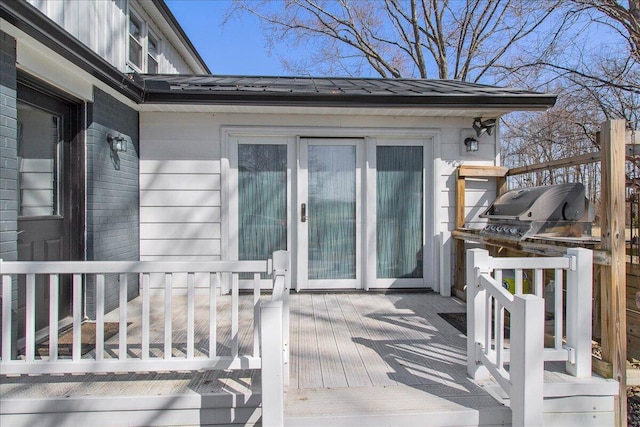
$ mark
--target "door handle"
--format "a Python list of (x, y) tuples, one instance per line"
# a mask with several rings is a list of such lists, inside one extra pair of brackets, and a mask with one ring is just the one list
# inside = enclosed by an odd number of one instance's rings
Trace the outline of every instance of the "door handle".
[(306, 210), (306, 203), (302, 203), (301, 206), (301, 222), (306, 222), (308, 218), (307, 219)]

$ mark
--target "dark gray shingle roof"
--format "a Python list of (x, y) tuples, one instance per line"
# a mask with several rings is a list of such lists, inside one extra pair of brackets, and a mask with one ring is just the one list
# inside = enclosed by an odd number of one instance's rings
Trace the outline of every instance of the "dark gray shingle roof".
[(555, 105), (556, 96), (552, 94), (448, 80), (404, 79), (313, 77), (218, 76), (212, 75), (135, 75), (135, 80), (143, 86), (145, 103), (188, 103), (274, 105), (339, 106), (428, 107), (455, 107), (484, 106), (541, 109)]

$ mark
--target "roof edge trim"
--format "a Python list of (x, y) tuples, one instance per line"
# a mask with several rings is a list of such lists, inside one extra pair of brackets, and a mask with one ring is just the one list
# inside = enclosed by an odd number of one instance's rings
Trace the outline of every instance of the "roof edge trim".
[(516, 110), (534, 110), (546, 109), (554, 106), (557, 98), (555, 95), (543, 94), (536, 96), (476, 96), (470, 95), (448, 96), (419, 96), (409, 97), (400, 95), (396, 96), (382, 95), (343, 95), (336, 96), (316, 94), (311, 95), (307, 94), (245, 94), (241, 95), (235, 94), (231, 95), (189, 92), (176, 94), (170, 93), (156, 92), (146, 88), (143, 104), (193, 104), (216, 105), (292, 106), (338, 107), (401, 108), (436, 108), (451, 107), (506, 108)]

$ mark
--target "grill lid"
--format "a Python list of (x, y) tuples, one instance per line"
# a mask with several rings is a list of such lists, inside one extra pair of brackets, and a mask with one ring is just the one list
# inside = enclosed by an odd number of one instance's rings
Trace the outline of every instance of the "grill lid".
[(480, 218), (529, 222), (530, 221), (578, 221), (584, 217), (587, 206), (584, 186), (580, 183), (570, 183), (550, 186), (544, 186), (511, 190), (498, 197), (486, 211), (480, 214)]

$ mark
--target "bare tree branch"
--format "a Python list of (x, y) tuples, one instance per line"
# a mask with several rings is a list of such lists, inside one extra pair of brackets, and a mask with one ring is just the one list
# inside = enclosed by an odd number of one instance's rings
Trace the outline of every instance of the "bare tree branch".
[[(272, 46), (284, 42), (294, 46), (313, 45), (314, 49), (304, 52), (300, 60), (287, 59), (290, 64), (319, 66), (320, 70), (306, 70), (307, 73), (321, 74), (339, 64), (342, 69), (349, 69), (354, 62), (365, 61), (374, 72), (384, 77), (421, 77), (436, 76), (442, 79), (454, 79), (472, 81), (483, 80), (494, 71), (494, 66), (515, 57), (528, 40), (557, 11), (560, 0), (538, 0), (532, 3), (528, 0), (386, 0), (382, 1), (348, 0), (287, 0), (273, 1), (235, 0), (234, 11), (237, 15), (252, 14), (260, 18), (267, 38)], [(544, 39), (552, 39), (554, 35), (550, 34)]]

